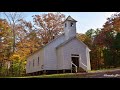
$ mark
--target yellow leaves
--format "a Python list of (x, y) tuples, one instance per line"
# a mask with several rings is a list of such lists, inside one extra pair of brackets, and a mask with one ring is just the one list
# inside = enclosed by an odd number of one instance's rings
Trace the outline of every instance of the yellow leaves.
[(10, 35), (11, 33), (10, 27), (9, 26), (7, 22), (7, 21), (0, 19), (0, 36), (5, 36), (3, 37), (7, 36), (6, 37)]
[(91, 37), (90, 39), (87, 35), (83, 34), (79, 34), (78, 33), (77, 38), (83, 42), (87, 41), (91, 41)]
[(0, 19), (0, 29), (2, 30), (6, 30), (10, 28), (7, 22), (7, 21)]
[(84, 41), (85, 41), (85, 40), (87, 36), (84, 34), (78, 34), (77, 37), (79, 40)]
[(46, 44), (53, 39), (53, 35), (55, 35), (55, 36), (59, 34), (59, 32), (62, 32), (63, 31), (63, 27), (62, 22), (64, 21), (65, 17), (65, 15), (58, 13), (53, 14), (55, 13), (47, 13), (49, 14), (35, 15), (33, 17), (35, 27), (38, 27), (39, 32), (38, 30), (39, 36), (39, 38), (40, 36), (42, 40), (42, 44)]
[[(4, 36), (4, 32), (2, 31), (0, 31), (0, 36), (3, 37)], [(0, 28), (0, 30), (1, 30), (1, 29)]]
[(10, 60), (20, 60), (20, 56), (17, 54), (13, 54), (10, 58)]
[(11, 30), (7, 21), (3, 19), (0, 19), (0, 52), (1, 56), (0, 54), (0, 60), (4, 60), (2, 61), (9, 59), (10, 51), (11, 48), (10, 48), (12, 44), (11, 41), (12, 43), (12, 39), (10, 38), (12, 38), (11, 34), (12, 36)]

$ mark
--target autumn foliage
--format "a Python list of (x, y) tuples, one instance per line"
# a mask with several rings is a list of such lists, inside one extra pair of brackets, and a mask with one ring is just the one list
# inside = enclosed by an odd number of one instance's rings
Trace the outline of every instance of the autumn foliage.
[[(28, 56), (33, 53), (37, 50), (45, 45), (59, 35), (63, 34), (63, 24), (62, 24), (65, 19), (65, 15), (64, 15), (60, 13), (50, 13), (46, 14), (34, 15), (32, 16), (33, 20), (34, 21), (27, 21), (23, 18), (18, 18), (17, 16), (21, 15), (16, 13), (18, 12), (12, 13), (4, 13), (7, 18), (5, 19), (0, 18), (0, 75), (3, 76), (18, 76), (25, 75), (25, 68), (27, 57)], [(90, 55), (91, 65), (92, 69), (99, 69), (115, 67), (120, 67), (120, 14), (118, 13), (113, 15), (109, 18), (107, 20), (101, 29), (89, 29), (85, 34), (79, 33), (77, 34), (77, 38), (86, 44), (91, 50)]]
[(120, 65), (120, 55), (119, 53), (120, 49), (120, 45), (119, 47), (120, 43), (120, 33), (119, 35), (120, 31), (120, 14), (118, 13), (115, 14), (111, 16), (111, 17), (107, 19), (106, 23), (103, 25), (103, 27), (100, 32), (96, 37), (94, 41), (94, 44), (97, 45), (99, 46), (97, 47), (101, 47), (102, 51), (101, 53), (103, 54), (104, 63), (104, 67), (119, 67)]
[[(11, 12), (13, 13), (4, 13), (7, 18), (7, 19), (0, 19), (0, 62), (1, 65), (0, 70), (0, 75), (4, 76), (8, 75), (17, 76), (24, 75), (25, 73), (25, 68), (27, 57), (28, 56), (33, 53), (37, 50), (45, 45), (52, 40), (57, 36), (63, 33), (63, 24), (62, 24), (65, 19), (65, 15), (64, 15), (60, 13), (51, 13), (38, 15), (34, 15), (32, 16), (33, 20), (33, 22), (31, 21), (27, 21), (23, 18), (19, 18), (20, 14), (16, 12)], [(8, 20), (8, 23), (7, 21)]]

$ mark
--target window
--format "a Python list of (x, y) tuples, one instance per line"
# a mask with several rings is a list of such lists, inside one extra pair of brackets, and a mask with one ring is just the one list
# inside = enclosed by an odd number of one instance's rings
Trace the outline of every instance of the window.
[(29, 62), (29, 69), (30, 67), (30, 60)]
[(39, 65), (39, 56), (38, 58), (38, 67)]
[(55, 36), (53, 33), (53, 38), (54, 40)]
[(73, 23), (71, 23), (71, 28), (73, 25)]
[(43, 69), (44, 65), (41, 65), (41, 69)]
[(33, 68), (34, 66), (34, 58), (33, 60)]
[(65, 27), (67, 27), (67, 24), (65, 22)]

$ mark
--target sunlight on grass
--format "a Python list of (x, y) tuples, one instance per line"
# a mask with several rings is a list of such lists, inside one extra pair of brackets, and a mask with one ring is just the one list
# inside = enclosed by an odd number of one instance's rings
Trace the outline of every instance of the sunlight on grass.
[(35, 76), (29, 76), (26, 78), (80, 78), (84, 76), (75, 74), (70, 73), (66, 73), (68, 74), (55, 74), (47, 75)]
[(10, 76), (12, 77), (8, 76), (10, 77), (4, 77), (6, 76), (0, 77), (1, 78), (89, 78), (93, 77), (97, 75), (101, 72), (103, 72), (103, 73), (115, 70), (120, 70), (120, 66), (119, 68), (111, 68), (107, 69), (95, 70), (88, 71), (88, 73), (66, 73), (62, 74), (64, 73), (60, 74), (52, 74), (46, 75), (32, 76), (24, 76), (18, 77), (12, 76), (14, 77)]
[[(5, 77), (6, 78), (84, 78), (84, 75), (80, 74), (70, 73), (67, 73), (63, 74), (56, 74), (44, 75), (34, 76), (30, 76), (16, 77)], [(4, 78), (4, 77), (3, 77), (3, 78)]]

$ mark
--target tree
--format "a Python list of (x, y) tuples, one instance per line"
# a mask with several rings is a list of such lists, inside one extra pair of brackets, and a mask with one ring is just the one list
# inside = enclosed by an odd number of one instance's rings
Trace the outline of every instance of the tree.
[(15, 48), (16, 44), (15, 46), (16, 42), (16, 24), (18, 23), (19, 19), (23, 18), (22, 15), (24, 13), (16, 12), (6, 12), (2, 13), (6, 16), (6, 20), (7, 19), (12, 30), (13, 36), (13, 54), (15, 50)]
[(8, 63), (11, 53), (12, 39), (12, 34), (11, 29), (8, 23), (5, 19), (0, 19), (0, 65), (1, 73), (2, 75), (6, 75), (7, 71), (6, 73), (4, 72), (8, 69), (7, 65), (7, 61)]
[[(11, 62), (11, 66), (10, 64), (9, 69), (5, 69), (7, 68), (5, 67), (0, 68), (2, 71), (1, 75), (12, 75), (19, 76), (25, 73), (25, 66), (27, 58), (27, 56), (34, 52), (45, 45), (59, 35), (63, 33), (63, 26), (62, 22), (64, 21), (65, 17), (63, 14), (59, 13), (51, 13), (39, 15), (34, 15), (33, 17), (33, 21), (34, 22), (30, 21), (29, 22), (23, 19), (21, 13), (13, 12), (6, 12), (2, 13), (6, 16), (6, 20), (7, 24), (5, 25), (2, 20), (0, 23), (2, 29), (4, 26), (4, 32), (3, 34), (3, 29), (0, 33), (0, 41), (1, 41), (0, 45), (2, 52), (2, 56), (0, 53), (0, 59), (3, 60), (4, 60), (4, 57), (7, 57), (6, 60), (10, 60)], [(9, 28), (7, 30), (6, 27), (8, 23)], [(9, 47), (9, 54), (7, 54), (8, 52), (8, 45)], [(8, 40), (6, 41), (3, 41), (3, 40), (3, 37), (5, 37), (4, 40)], [(8, 31), (10, 31), (9, 35), (8, 36)], [(6, 72), (9, 70), (9, 73)], [(3, 54), (5, 55), (3, 58)], [(4, 45), (6, 44), (6, 47)], [(2, 43), (4, 42), (6, 43)], [(3, 48), (4, 46), (5, 48)], [(7, 48), (7, 52), (6, 50)], [(4, 50), (4, 54), (3, 52)]]
[(18, 46), (16, 48), (17, 50), (16, 54), (17, 53), (22, 54), (19, 56), (25, 56), (25, 57), (39, 49), (39, 48), (43, 46), (53, 39), (57, 36), (61, 34), (63, 30), (63, 26), (62, 23), (64, 20), (65, 16), (62, 14), (58, 13), (52, 14), (54, 13), (47, 13), (49, 14), (35, 15), (33, 16), (33, 20), (34, 22), (33, 23), (25, 21), (26, 20), (21, 19), (19, 20), (19, 24), (17, 24), (17, 32), (18, 30), (17, 37), (17, 41), (18, 41), (16, 45)]
[(94, 43), (94, 41), (97, 36), (98, 34), (99, 36), (100, 31), (101, 30), (97, 28), (96, 30), (92, 29), (87, 30), (85, 33), (86, 34), (79, 34), (77, 35), (78, 39), (79, 39), (85, 43), (91, 50), (90, 55), (91, 65), (92, 69), (98, 69), (102, 68), (103, 64), (103, 52), (102, 54), (103, 47), (99, 46)]
[(85, 34), (79, 34), (81, 33), (77, 34), (77, 38), (83, 42), (91, 49), (92, 41), (92, 39), (90, 38), (88, 38), (90, 37)]
[[(14, 54), (15, 53), (16, 45), (17, 41), (16, 43), (16, 34), (17, 28), (16, 27), (19, 21), (19, 19), (23, 18), (22, 15), (24, 13), (16, 12), (4, 12), (2, 13), (6, 16), (6, 20), (8, 20), (9, 25), (12, 31), (12, 45), (11, 50), (12, 48), (11, 58), (13, 53)], [(11, 60), (11, 66), (13, 62)], [(12, 71), (13, 73), (13, 70)]]
[[(12, 55), (11, 59), (13, 62), (10, 68), (10, 72), (12, 70), (12, 76), (14, 75), (15, 76), (19, 76), (23, 75), (24, 72), (25, 74), (25, 66), (26, 62), (23, 60), (21, 60), (21, 58), (19, 54), (16, 54)], [(10, 73), (10, 74), (11, 74), (11, 73)]]
[(87, 30), (88, 31), (84, 34), (86, 35), (90, 38), (92, 38), (94, 36), (95, 32), (95, 30), (94, 29), (91, 29)]
[(120, 37), (119, 39), (120, 25), (120, 14), (118, 13), (117, 13), (113, 15), (109, 18), (107, 20), (103, 26), (103, 27), (99, 34), (95, 39), (95, 44), (100, 45), (98, 46), (103, 46), (104, 50), (103, 48), (103, 53), (105, 66), (114, 67), (116, 67), (120, 65), (119, 62), (120, 64), (119, 56), (120, 58), (119, 51), (119, 41)]
[(116, 61), (116, 65), (114, 66), (117, 66), (115, 67), (120, 66), (120, 33), (119, 31), (115, 37), (114, 43), (112, 49), (113, 47), (115, 60)]
[(38, 34), (42, 40), (42, 43), (43, 45), (47, 43), (63, 32), (63, 24), (62, 24), (65, 18), (65, 15), (61, 14), (62, 13), (58, 13), (52, 14), (54, 13), (47, 13), (49, 14), (35, 15), (33, 17), (35, 30), (39, 31), (38, 32)]
[(41, 39), (40, 36), (37, 35), (37, 32), (33, 26), (31, 22), (28, 22), (22, 19), (21, 19), (17, 27), (17, 32), (18, 30), (17, 37), (17, 42), (16, 47), (17, 45), (16, 49), (17, 49), (16, 53), (20, 55), (20, 56), (24, 58), (22, 60), (26, 58), (26, 56), (27, 56), (36, 51), (37, 49), (38, 51), (38, 48), (42, 47), (41, 43)]
[[(11, 41), (12, 39), (11, 34), (11, 30), (9, 26), (7, 21), (6, 20), (0, 19), (0, 54), (1, 52), (0, 56), (1, 58), (0, 59), (2, 60), (6, 58), (7, 58), (8, 55), (9, 57), (9, 53), (11, 49)], [(2, 57), (3, 57), (3, 58), (2, 59)]]

